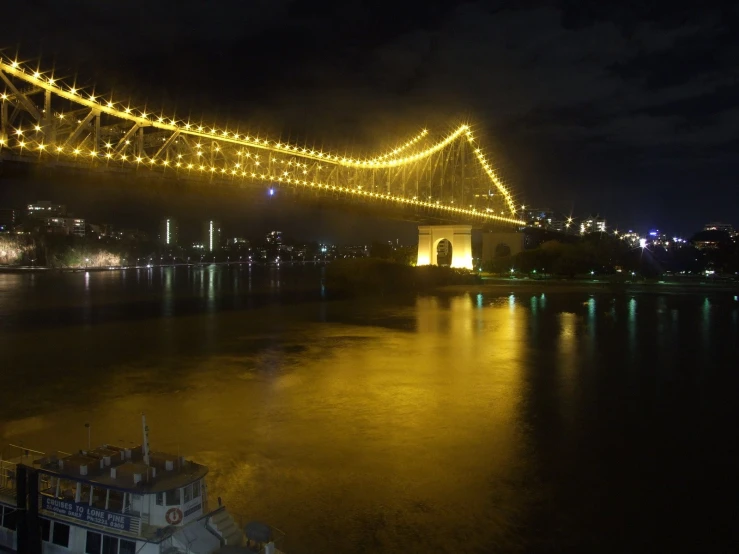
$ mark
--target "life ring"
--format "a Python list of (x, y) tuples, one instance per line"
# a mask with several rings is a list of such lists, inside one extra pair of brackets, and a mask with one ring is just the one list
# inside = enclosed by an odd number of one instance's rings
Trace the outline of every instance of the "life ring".
[(171, 525), (177, 525), (182, 522), (183, 518), (183, 512), (178, 508), (171, 508), (166, 512), (165, 517), (166, 521)]

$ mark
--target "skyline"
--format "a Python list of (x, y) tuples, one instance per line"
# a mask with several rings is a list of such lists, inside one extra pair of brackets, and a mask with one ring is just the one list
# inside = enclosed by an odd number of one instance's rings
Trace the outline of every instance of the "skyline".
[[(0, 208), (16, 210), (16, 217), (24, 213), (27, 205), (42, 200), (65, 205), (69, 216), (84, 217), (88, 223), (113, 225), (118, 228), (138, 228), (154, 237), (162, 220), (169, 218), (177, 220), (183, 240), (194, 240), (200, 237), (203, 221), (216, 220), (223, 225), (224, 237), (235, 236), (257, 237), (276, 229), (283, 231), (288, 238), (335, 244), (360, 244), (374, 241), (399, 240), (404, 244), (418, 242), (418, 223), (392, 219), (381, 213), (375, 215), (341, 211), (327, 204), (319, 208), (305, 206), (288, 194), (251, 193), (247, 209), (232, 202), (234, 197), (240, 198), (239, 191), (225, 189), (217, 196), (192, 193), (187, 202), (180, 200), (173, 209), (169, 201), (169, 185), (164, 185), (165, 191), (142, 189), (138, 197), (131, 202), (128, 191), (119, 190), (115, 183), (107, 187), (96, 187), (93, 193), (70, 199), (69, 190), (65, 184), (47, 184), (15, 191), (10, 204), (1, 204)], [(606, 219), (608, 234), (631, 232), (646, 234), (655, 229), (672, 236), (690, 237), (703, 230), (706, 224), (719, 222), (738, 227), (733, 220), (707, 219), (696, 228), (688, 229), (678, 223), (654, 222), (643, 227), (631, 227), (612, 224), (607, 213), (571, 214), (575, 223), (569, 233), (576, 236), (578, 222), (598, 215)], [(525, 212), (530, 213), (547, 207), (527, 206)], [(120, 194), (127, 197), (129, 202), (120, 204)], [(304, 214), (309, 214), (314, 220), (307, 224)], [(554, 214), (566, 217), (570, 214)]]
[[(229, 33), (206, 40), (184, 34), (173, 41), (184, 49), (155, 49), (162, 37), (147, 29), (131, 51), (116, 51), (96, 35), (114, 24), (107, 7), (94, 7), (48, 30), (55, 18), (42, 21), (36, 35), (45, 37), (40, 62), (56, 59), (56, 66), (104, 89), (121, 90), (121, 82), (140, 87), (132, 97), (148, 99), (147, 105), (196, 113), (210, 106), (229, 106), (230, 114), (213, 114), (214, 122), (241, 122), (288, 136), (371, 150), (384, 140), (415, 134), (420, 127), (449, 123), (461, 110), (481, 127), (501, 170), (525, 204), (578, 214), (600, 213), (620, 228), (674, 227), (685, 234), (711, 220), (733, 221), (735, 157), (732, 153), (733, 131), (704, 136), (713, 128), (700, 124), (718, 120), (728, 126), (732, 111), (722, 115), (733, 69), (723, 74), (724, 57), (681, 65), (682, 74), (668, 74), (690, 45), (705, 53), (710, 37), (726, 37), (717, 10), (707, 6), (697, 18), (687, 18), (692, 12), (676, 7), (672, 13), (615, 12), (606, 4), (590, 9), (546, 7), (511, 8), (504, 1), (487, 10), (482, 4), (427, 6), (426, 16), (411, 21), (401, 12), (395, 22), (373, 39), (361, 17), (349, 27), (358, 33), (352, 52), (365, 45), (367, 57), (358, 60), (388, 81), (356, 82), (358, 69), (348, 72), (343, 79), (324, 77), (313, 82), (300, 72), (300, 86), (286, 86), (283, 70), (270, 65), (291, 40), (250, 57), (249, 45), (275, 22), (269, 12), (260, 14), (264, 28), (252, 23), (242, 29), (229, 27)], [(427, 66), (446, 58), (442, 46), (465, 46), (452, 31), (467, 28), (470, 44), (484, 44), (478, 32), (484, 25), (503, 30), (509, 47), (500, 46), (501, 37), (490, 39), (482, 51), (498, 54), (488, 58), (510, 71), (503, 91), (471, 70), (486, 63), (451, 67), (442, 64), (432, 78)], [(562, 106), (545, 108), (546, 87), (528, 87), (519, 102), (539, 105), (524, 114), (520, 105), (507, 120), (498, 113), (504, 104), (513, 110), (512, 96), (544, 66), (541, 47), (548, 39), (550, 56), (568, 71), (545, 83)], [(621, 75), (625, 109), (629, 107), (631, 120), (611, 114), (611, 127), (637, 125), (630, 137), (641, 144), (592, 139), (608, 118), (593, 118), (593, 112), (609, 104), (613, 111), (613, 74)], [(192, 5), (179, 3), (163, 33), (178, 33), (193, 14)], [(228, 56), (213, 55), (225, 47), (233, 60), (260, 59), (250, 78), (234, 64), (229, 78), (224, 78)], [(557, 89), (586, 51), (592, 65), (568, 90)], [(13, 29), (9, 37), (24, 56), (39, 46), (28, 31)], [(427, 61), (401, 57), (431, 37), (440, 42)], [(280, 24), (293, 21), (304, 34), (304, 15), (298, 8), (281, 6)], [(460, 72), (453, 94), (445, 95), (438, 78), (453, 69)], [(185, 86), (182, 62), (186, 57), (202, 79), (198, 86)], [(596, 95), (590, 110), (564, 106), (567, 93), (583, 107), (583, 96)], [(676, 117), (681, 120), (677, 135), (656, 140)], [(324, 24), (347, 15), (323, 13), (318, 19)], [(302, 59), (315, 53), (309, 43), (295, 55)], [(346, 223), (332, 224), (333, 215), (325, 215), (329, 227), (339, 232)], [(205, 11), (204, 22), (217, 20), (219, 10)], [(407, 87), (390, 94), (388, 84), (406, 82)], [(413, 68), (419, 69), (418, 81), (402, 79)], [(348, 30), (335, 37), (322, 37), (323, 45), (346, 37)], [(88, 36), (76, 31), (88, 22), (94, 29)], [(531, 39), (536, 30), (547, 31), (539, 41)], [(340, 53), (329, 50), (327, 59), (336, 61)], [(526, 52), (534, 56), (530, 64), (521, 62)], [(157, 63), (144, 53), (157, 50)], [(582, 88), (583, 79), (602, 76)], [(725, 53), (737, 46), (724, 40)], [(375, 7), (352, 7), (374, 14)], [(306, 227), (317, 218), (308, 211)], [(597, 69), (612, 57), (605, 73)], [(173, 197), (173, 203), (196, 201)], [(292, 57), (277, 65), (294, 64)], [(9, 188), (3, 178), (3, 198)], [(231, 14), (239, 13), (239, 6), (232, 6)], [(665, 62), (655, 69), (656, 58)], [(166, 9), (166, 2), (152, 9)], [(528, 147), (519, 150), (522, 139)], [(640, 121), (648, 132), (637, 128)], [(395, 66), (397, 73), (384, 71)], [(631, 38), (625, 37), (631, 24)]]

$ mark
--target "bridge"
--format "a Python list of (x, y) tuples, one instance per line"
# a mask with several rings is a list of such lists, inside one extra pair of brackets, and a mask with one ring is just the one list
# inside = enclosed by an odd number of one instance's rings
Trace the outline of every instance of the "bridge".
[(319, 149), (242, 131), (237, 127), (224, 127), (140, 109), (110, 94), (96, 94), (94, 86), (85, 86), (0, 55), (0, 161), (28, 162), (121, 174), (140, 175), (222, 185), (264, 187), (269, 195), (280, 187), (298, 193), (395, 210), (403, 218), (432, 224), (419, 227), (419, 264), (435, 263), (438, 243), (446, 238), (454, 252), (452, 266), (471, 268), (471, 227), (520, 227), (526, 223), (518, 218), (515, 197), (477, 141), (470, 125), (461, 124), (438, 137), (425, 130), (385, 151), (359, 156)]

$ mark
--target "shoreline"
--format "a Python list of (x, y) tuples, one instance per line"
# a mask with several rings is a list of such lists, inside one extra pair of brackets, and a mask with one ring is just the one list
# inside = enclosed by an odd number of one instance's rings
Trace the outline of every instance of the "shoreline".
[(477, 292), (481, 293), (490, 292), (503, 292), (507, 290), (519, 292), (542, 292), (557, 293), (580, 292), (590, 293), (594, 292), (627, 293), (693, 294), (697, 293), (716, 292), (739, 294), (739, 282), (708, 283), (704, 282), (689, 283), (673, 281), (612, 282), (605, 280), (563, 280), (556, 279), (548, 280), (493, 278), (483, 278), (482, 282), (473, 284), (451, 285), (436, 288), (440, 292)]

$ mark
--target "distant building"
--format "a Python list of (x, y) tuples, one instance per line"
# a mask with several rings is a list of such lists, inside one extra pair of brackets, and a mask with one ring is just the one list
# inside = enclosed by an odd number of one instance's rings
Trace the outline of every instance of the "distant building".
[(606, 232), (606, 219), (598, 216), (592, 216), (580, 222), (580, 234), (587, 234), (597, 232)]
[(705, 230), (697, 233), (692, 237), (691, 242), (698, 250), (716, 250), (730, 243), (731, 239), (731, 235), (727, 231), (719, 230)]
[(266, 243), (273, 245), (282, 245), (282, 231), (271, 231), (266, 236)]
[(161, 244), (168, 246), (176, 246), (179, 241), (179, 228), (177, 220), (172, 218), (168, 218), (160, 221), (159, 232), (159, 239)]
[(87, 224), (86, 230), (88, 234), (97, 235), (99, 238), (104, 237), (115, 237), (114, 229), (111, 224)]
[(206, 222), (204, 229), (204, 250), (211, 252), (218, 250), (221, 245), (221, 230), (220, 223), (214, 220), (210, 220)]
[(66, 215), (66, 206), (59, 204), (53, 204), (49, 201), (38, 201), (27, 206), (28, 216), (35, 217), (44, 218), (52, 216), (58, 217), (62, 217)]
[(368, 246), (364, 245), (347, 245), (339, 248), (338, 252), (340, 256), (357, 258), (360, 257), (368, 257), (370, 254), (370, 250)]
[(240, 248), (249, 248), (250, 242), (248, 239), (240, 237), (234, 237), (230, 238), (226, 241), (227, 246), (234, 246)]
[(569, 229), (569, 224), (563, 219), (552, 219), (548, 226), (550, 230), (561, 232), (565, 232)]
[(85, 235), (85, 220), (80, 218), (62, 217), (52, 217), (44, 219), (46, 232), (54, 234), (70, 235), (84, 237)]
[(703, 230), (706, 231), (723, 231), (733, 235), (734, 231), (733, 226), (730, 224), (718, 222), (711, 222), (704, 225)]
[(11, 231), (15, 223), (15, 210), (11, 209), (0, 209), (0, 232), (7, 232)]
[(640, 235), (632, 230), (627, 231), (629, 232), (621, 234), (621, 239), (626, 241), (630, 246), (634, 247), (638, 246), (640, 242)]
[(525, 209), (523, 213), (524, 218), (530, 226), (544, 228), (549, 228), (554, 220), (554, 212), (548, 208), (544, 209), (538, 208)]
[(111, 236), (119, 240), (133, 241), (144, 242), (148, 240), (149, 236), (144, 232), (138, 229), (120, 229), (111, 232)]

